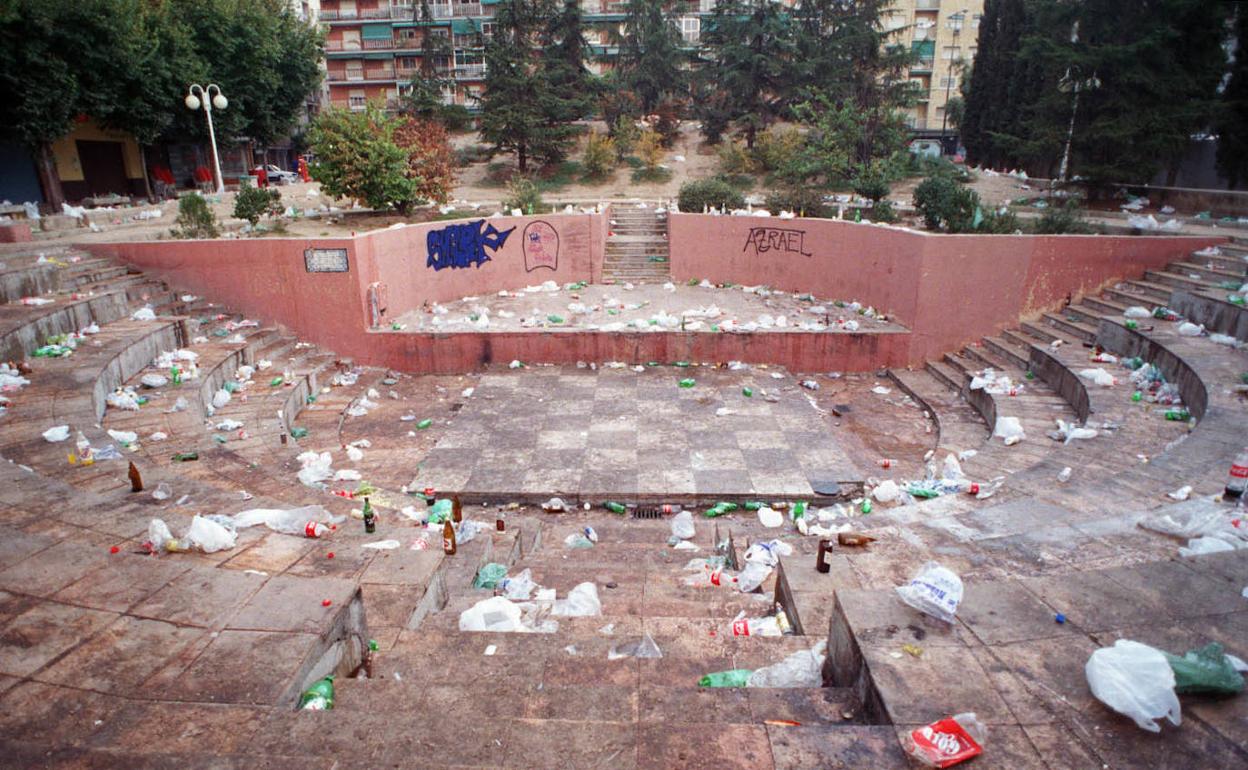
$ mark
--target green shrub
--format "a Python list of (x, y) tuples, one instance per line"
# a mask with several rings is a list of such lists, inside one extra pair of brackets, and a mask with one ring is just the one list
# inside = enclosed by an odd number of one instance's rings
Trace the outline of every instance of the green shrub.
[(919, 214), (923, 217), (925, 226), (932, 230), (945, 230), (951, 232), (965, 232), (972, 229), (975, 213), (979, 205), (978, 195), (973, 191), (963, 187), (947, 175), (938, 175), (928, 177), (916, 187), (913, 198), (914, 204)]
[(267, 215), (274, 216), (279, 215), (283, 209), (281, 205), (281, 193), (276, 189), (271, 188), (265, 189), (254, 186), (249, 183), (243, 183), (236, 196), (233, 212), (234, 217), (248, 221), (254, 229), (262, 217)]
[(789, 128), (775, 131), (765, 131), (758, 134), (754, 148), (754, 158), (763, 171), (772, 174), (784, 172), (792, 167), (802, 153), (805, 143), (804, 135), (796, 129)]
[(616, 163), (616, 154), (615, 143), (611, 137), (597, 132), (592, 132), (588, 138), (582, 161), (582, 166), (587, 177), (598, 179), (602, 179), (613, 171)]
[(619, 115), (611, 125), (610, 132), (618, 160), (622, 160), (632, 152), (640, 138), (641, 132), (633, 118), (625, 115)]
[(887, 200), (878, 200), (874, 202), (871, 212), (871, 220), (875, 222), (884, 223), (893, 223), (898, 222), (899, 218), (891, 201)]
[(1017, 232), (1021, 229), (1018, 219), (1014, 212), (1007, 208), (997, 211), (988, 211), (982, 212), (982, 221), (970, 231), (986, 234), (1009, 234)]
[(853, 189), (856, 194), (877, 203), (887, 197), (891, 189), (883, 174), (867, 171), (858, 176), (853, 183)]
[(742, 142), (736, 141), (726, 141), (717, 149), (720, 171), (727, 175), (737, 175), (750, 174), (755, 171), (754, 161)]
[(220, 237), (219, 224), (205, 198), (196, 192), (179, 198), (179, 213), (175, 221), (176, 226), (171, 234), (176, 238), (198, 239)]
[(508, 196), (501, 202), (506, 214), (515, 209), (519, 209), (525, 214), (539, 213), (545, 211), (545, 205), (542, 200), (540, 188), (535, 181), (527, 177), (515, 175), (508, 184)]
[(720, 179), (704, 179), (687, 182), (681, 186), (678, 196), (678, 204), (681, 211), (699, 213), (706, 208), (713, 207), (722, 211), (742, 208), (745, 204), (741, 194)]
[(823, 192), (817, 189), (798, 187), (794, 188), (783, 188), (770, 192), (765, 199), (766, 208), (773, 214), (778, 214), (782, 211), (789, 211), (804, 217), (826, 218), (831, 216), (831, 209), (825, 202)]
[(1071, 199), (1060, 205), (1051, 204), (1033, 224), (1033, 231), (1037, 234), (1088, 234), (1093, 232), (1093, 228), (1082, 216), (1079, 209), (1079, 203), (1077, 199)]
[(642, 131), (636, 146), (637, 153), (646, 169), (652, 171), (658, 168), (662, 162), (665, 153), (662, 142), (662, 137), (658, 132), (651, 130)]

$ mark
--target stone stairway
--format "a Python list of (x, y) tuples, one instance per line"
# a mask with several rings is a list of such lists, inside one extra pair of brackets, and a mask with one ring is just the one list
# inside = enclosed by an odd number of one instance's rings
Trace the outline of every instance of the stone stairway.
[[(810, 636), (733, 636), (732, 624), (739, 611), (756, 618), (771, 611), (775, 574), (763, 586), (764, 593), (743, 594), (729, 587), (694, 588), (681, 585), (687, 560), (714, 554), (713, 529), (703, 518), (697, 522), (699, 551), (675, 551), (666, 544), (670, 527), (665, 520), (625, 520), (596, 515), (543, 519), (541, 536), (521, 535), (521, 544), (534, 543), (507, 571), (512, 577), (528, 567), (535, 581), (563, 598), (580, 582), (594, 582), (602, 605), (601, 617), (551, 617), (559, 626), (555, 633), (460, 632), (459, 614), (494, 592), (471, 587), (479, 559), (472, 549), (450, 558), (444, 568), (447, 602), (440, 612), (427, 616), (373, 660), (372, 677), (339, 681), (333, 719), (337, 730), (357, 719), (385, 713), (390, 734), (418, 736), (422, 757), (440, 766), (541, 767), (814, 767), (848, 742), (859, 746), (874, 767), (905, 767), (889, 727), (873, 726), (851, 688), (699, 688), (701, 675), (732, 669), (759, 669), (822, 641), (822, 625)], [(611, 648), (641, 641), (647, 633), (657, 645), (663, 657), (608, 659)], [(587, 524), (593, 525), (601, 540), (593, 549), (566, 548), (564, 538)], [(494, 556), (526, 550), (495, 542)], [(455, 714), (455, 728), (439, 723), (434, 714)]]
[(626, 283), (664, 282), (670, 279), (667, 213), (651, 204), (612, 204), (603, 271), (603, 282)]

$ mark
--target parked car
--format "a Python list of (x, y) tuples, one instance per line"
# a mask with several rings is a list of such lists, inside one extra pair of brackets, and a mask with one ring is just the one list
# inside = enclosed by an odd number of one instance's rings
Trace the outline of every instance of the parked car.
[(298, 175), (293, 172), (283, 170), (272, 164), (267, 164), (265, 168), (268, 178), (269, 184), (282, 185), (293, 184), (299, 181)]

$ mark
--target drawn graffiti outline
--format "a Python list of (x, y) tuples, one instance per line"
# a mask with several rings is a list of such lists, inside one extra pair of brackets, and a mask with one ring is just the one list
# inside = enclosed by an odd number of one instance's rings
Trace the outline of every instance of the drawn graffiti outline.
[(515, 227), (500, 231), (482, 219), (466, 223), (453, 224), (427, 233), (427, 266), (437, 271), (447, 268), (459, 269), (474, 266), (478, 268), (492, 258), (485, 250), (495, 253), (502, 248)]
[(559, 235), (551, 224), (542, 220), (536, 220), (525, 226), (522, 238), (526, 272), (531, 272), (540, 267), (557, 270), (559, 247)]
[(752, 246), (757, 255), (773, 251), (796, 254), (809, 257), (811, 253), (805, 250), (804, 242), (805, 230), (770, 227), (751, 227), (742, 251), (744, 252)]

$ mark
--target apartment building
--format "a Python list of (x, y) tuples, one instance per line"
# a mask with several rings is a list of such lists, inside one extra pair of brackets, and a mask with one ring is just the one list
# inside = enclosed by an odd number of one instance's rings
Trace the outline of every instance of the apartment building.
[[(420, 52), (426, 35), (439, 35), (450, 42), (451, 55), (434, 66), (451, 84), (443, 92), (444, 101), (474, 109), (484, 86), (484, 46), (494, 26), (492, 21), (498, 0), (430, 2), (432, 21), (418, 21), (419, 0), (321, 0), (316, 16), (326, 31), (326, 102), (336, 107), (362, 109), (370, 101), (379, 101), (396, 108), (414, 75), (421, 69)], [(890, 41), (915, 49), (920, 57), (910, 75), (924, 94), (918, 106), (911, 111), (911, 124), (918, 131), (940, 131), (947, 97), (956, 95), (974, 54), (984, 0), (897, 0), (884, 20), (885, 28), (896, 31)], [(625, 16), (626, 0), (580, 0), (586, 24), (586, 38), (595, 59), (588, 64), (598, 74), (611, 67)], [(677, 23), (687, 46), (697, 48), (704, 18), (714, 12), (715, 0), (677, 0)]]

